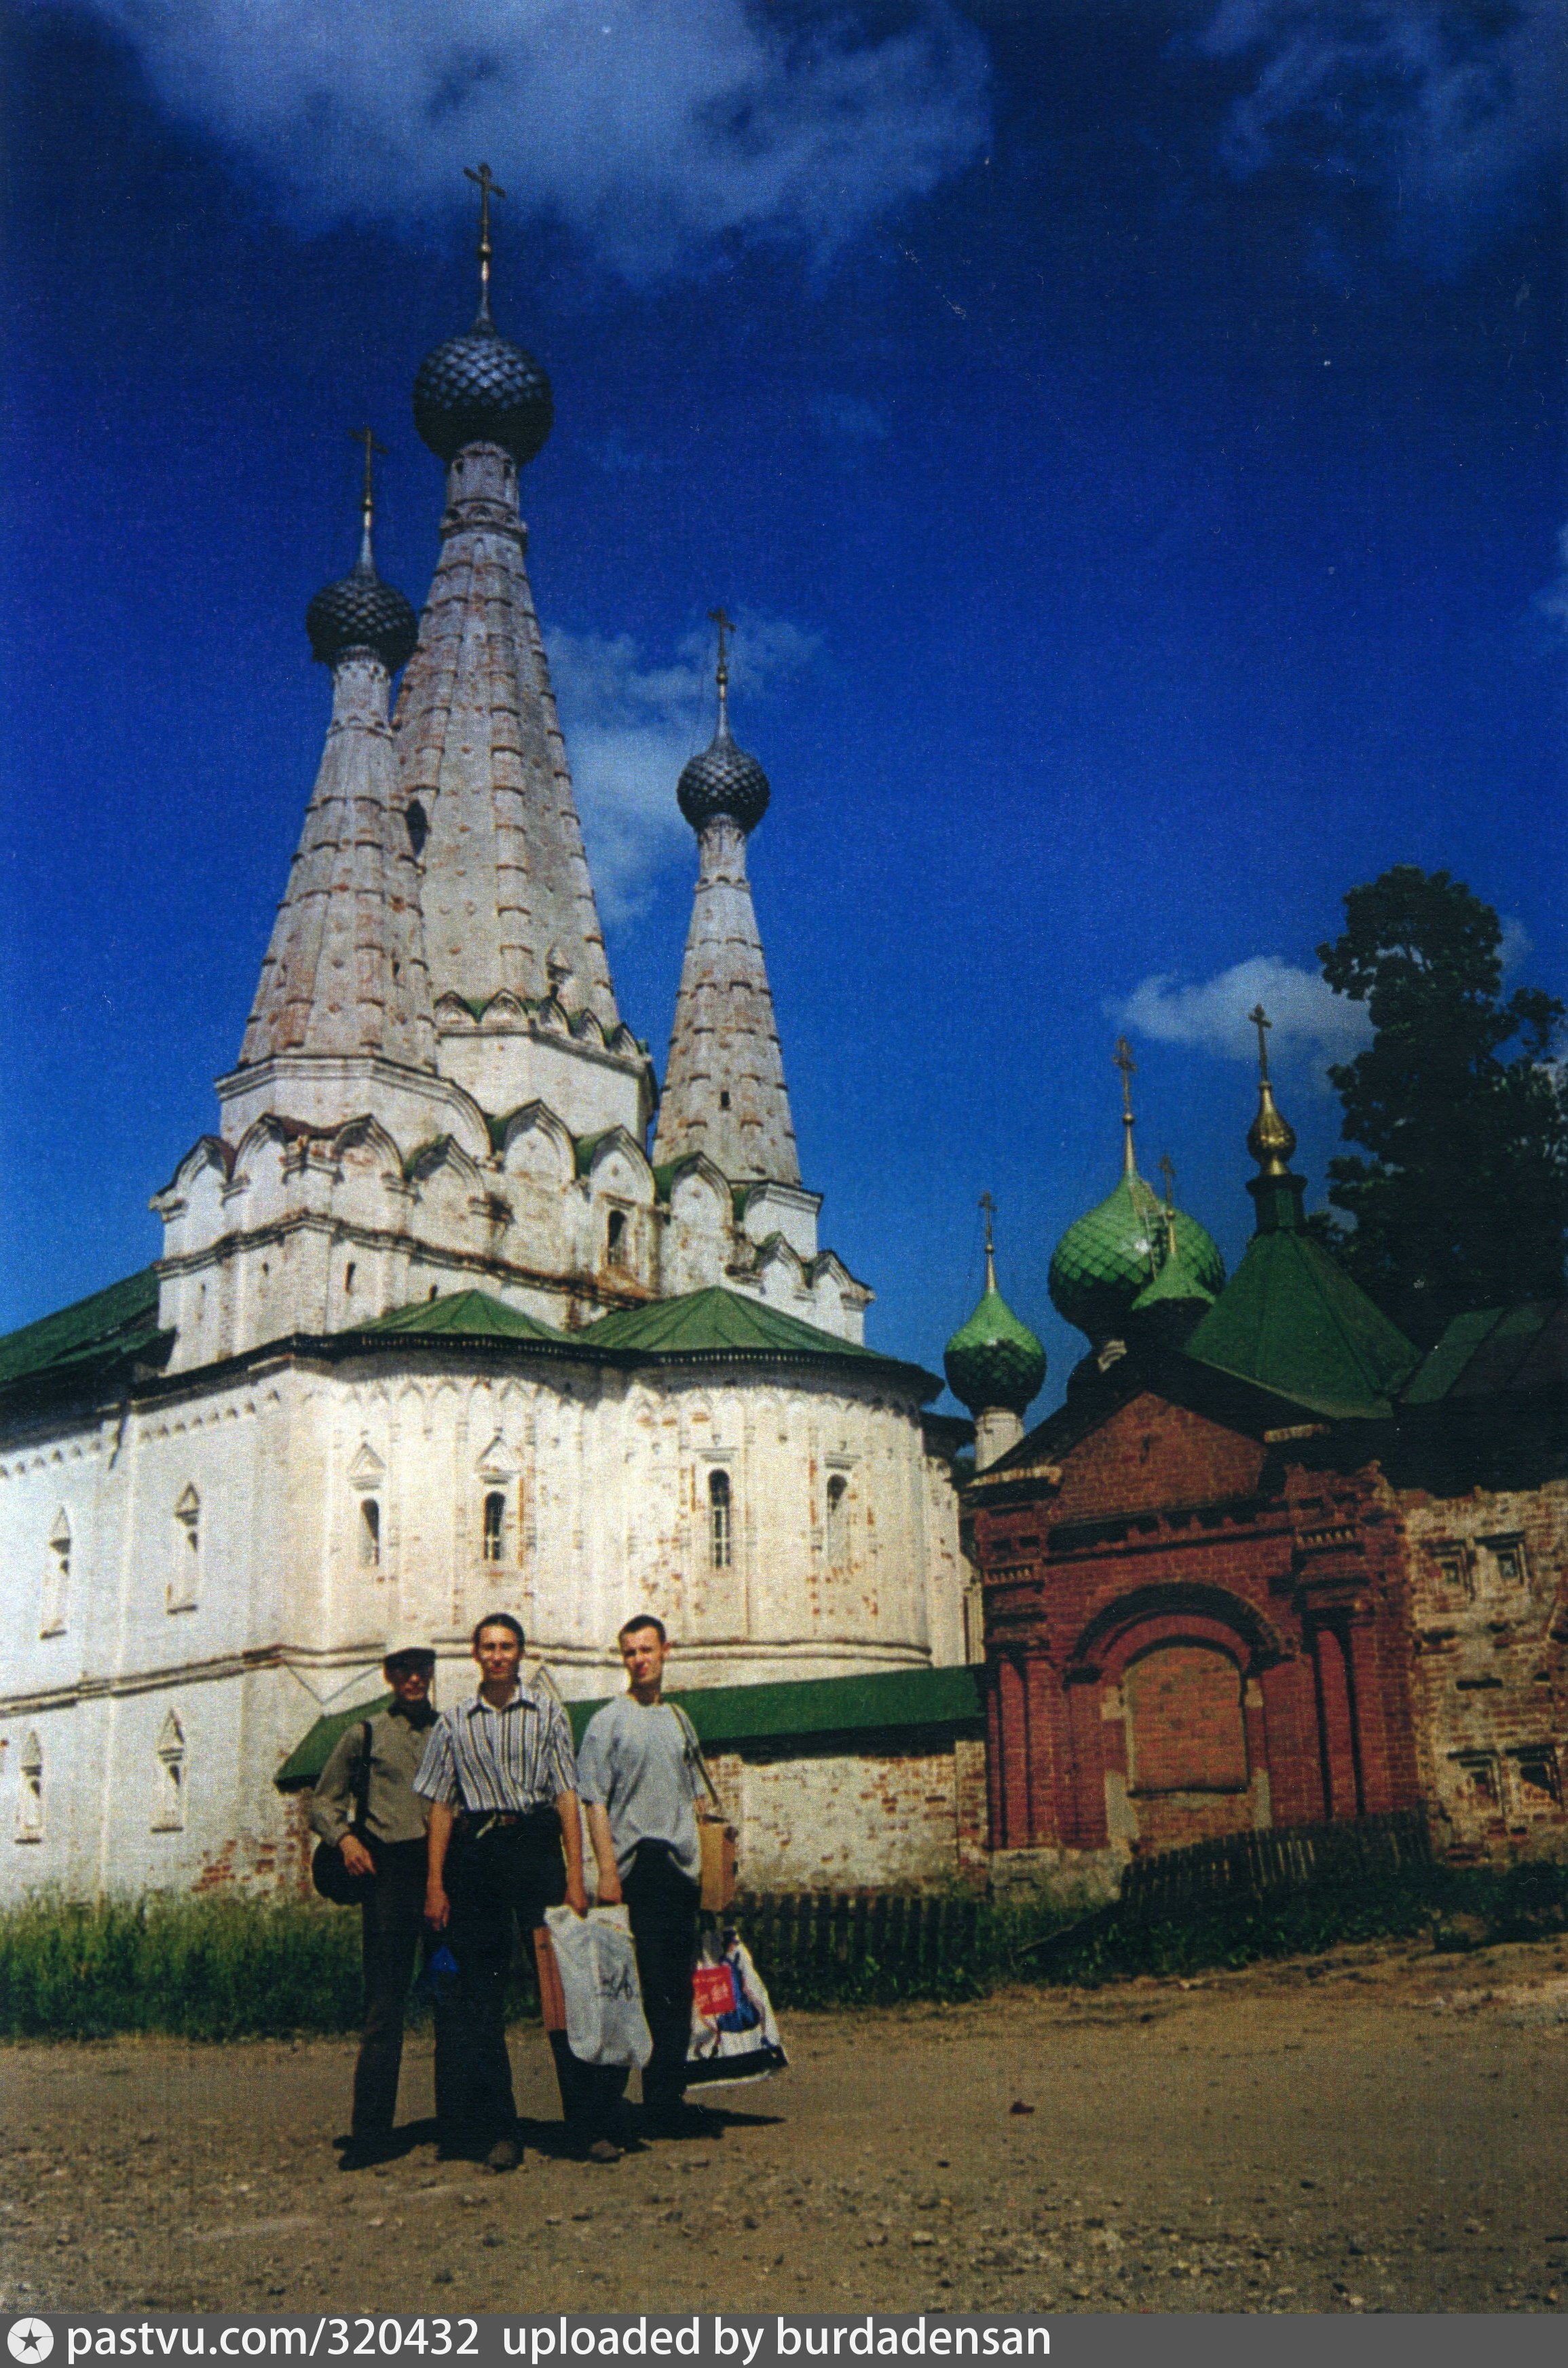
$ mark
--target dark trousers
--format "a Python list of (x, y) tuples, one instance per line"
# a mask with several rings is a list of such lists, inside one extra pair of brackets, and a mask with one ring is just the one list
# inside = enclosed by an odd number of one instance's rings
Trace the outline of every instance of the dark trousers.
[[(565, 1899), (565, 1865), (558, 1817), (552, 1809), (539, 1817), (493, 1828), (473, 1839), (456, 1830), (449, 1850), (444, 1880), (452, 1908), (447, 1941), (459, 1965), (449, 2074), (438, 2103), (444, 2140), (459, 2145), (512, 2135), (517, 2114), (506, 2036), (505, 1997), (516, 1929), (531, 1957), (533, 1930), (544, 1921), (544, 1910)], [(592, 2116), (591, 2080), (571, 2056), (562, 2032), (550, 2035), (564, 2117), (574, 2138), (583, 2139)]]
[[(423, 1840), (397, 1844), (369, 1843), (377, 1870), (373, 1888), (361, 1907), (364, 1995), (362, 2038), (355, 2072), (351, 2129), (356, 2140), (378, 2139), (389, 2135), (394, 2124), (403, 2046), (405, 2006), (416, 1960), (430, 1945), (424, 1922), (427, 1850)], [(448, 2048), (439, 2013), (437, 2027), (437, 2089), (438, 2111)]]
[[(655, 2117), (674, 2112), (681, 2104), (686, 2085), (692, 2016), (692, 1978), (697, 1949), (700, 1886), (678, 1870), (666, 1845), (648, 1841), (639, 1845), (631, 1866), (622, 1879), (622, 1892), (633, 1936), (643, 2009), (653, 2044), (653, 2055), (642, 2074), (642, 2102)], [(617, 2069), (601, 2078), (618, 2099), (625, 2089), (627, 2071)]]

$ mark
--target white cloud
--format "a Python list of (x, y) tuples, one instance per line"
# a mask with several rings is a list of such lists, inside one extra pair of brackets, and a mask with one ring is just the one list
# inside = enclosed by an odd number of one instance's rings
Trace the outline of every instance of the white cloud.
[(1523, 186), (1561, 146), (1568, 110), (1568, 0), (1520, 0), (1502, 10), (1447, 0), (1222, 0), (1198, 38), (1200, 49), (1218, 59), (1256, 61), (1256, 79), (1229, 112), (1222, 154), (1233, 169), (1244, 176), (1288, 159), (1379, 192), (1393, 210), (1395, 245), (1439, 267), (1462, 262), (1494, 222), (1512, 211)]
[(1159, 1042), (1193, 1047), (1223, 1058), (1256, 1059), (1257, 1033), (1246, 1016), (1260, 1002), (1271, 1021), (1270, 1053), (1285, 1062), (1297, 1058), (1318, 1062), (1347, 1060), (1369, 1040), (1370, 1029), (1366, 1006), (1335, 994), (1317, 973), (1299, 968), (1273, 956), (1257, 956), (1240, 962), (1202, 983), (1183, 982), (1174, 974), (1155, 974), (1142, 981), (1125, 1000), (1109, 1008), (1111, 1015), (1124, 1027)]
[(536, 212), (559, 217), (606, 262), (635, 280), (698, 261), (725, 234), (788, 235), (828, 254), (887, 207), (926, 192), (977, 154), (987, 130), (986, 45), (949, 0), (911, 0), (874, 13), (846, 0), (801, 22), (738, 0), (85, 0), (133, 43), (164, 105), (259, 166), (298, 220), (314, 228), (346, 219), (425, 220), (466, 196), (461, 168), (487, 157), (508, 193), (507, 222)]
[[(649, 664), (633, 638), (550, 630), (545, 636), (595, 882), (603, 913), (612, 922), (632, 917), (645, 905), (658, 875), (674, 862), (692, 863), (694, 838), (676, 803), (676, 785), (687, 757), (710, 739), (714, 722), (713, 640), (710, 629), (700, 625), (685, 637), (670, 663)], [(731, 654), (732, 693), (743, 708), (801, 670), (814, 657), (819, 638), (787, 620), (749, 617), (743, 610)]]

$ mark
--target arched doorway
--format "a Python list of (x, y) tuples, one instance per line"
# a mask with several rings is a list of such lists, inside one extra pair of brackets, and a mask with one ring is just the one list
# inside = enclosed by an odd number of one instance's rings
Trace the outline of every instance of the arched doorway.
[(1129, 1795), (1142, 1849), (1170, 1848), (1250, 1827), (1254, 1821), (1244, 1702), (1244, 1673), (1235, 1657), (1219, 1645), (1198, 1638), (1163, 1639), (1131, 1660), (1122, 1675)]

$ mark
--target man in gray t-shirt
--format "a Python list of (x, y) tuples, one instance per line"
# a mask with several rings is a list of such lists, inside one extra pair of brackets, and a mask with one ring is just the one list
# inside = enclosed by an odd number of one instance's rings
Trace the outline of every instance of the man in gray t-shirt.
[(643, 2103), (657, 2134), (717, 2133), (705, 2117), (687, 2112), (683, 2100), (690, 2032), (700, 1882), (700, 1850), (694, 1807), (701, 1782), (694, 1737), (682, 1717), (661, 1698), (667, 1644), (662, 1622), (642, 1614), (624, 1625), (618, 1639), (630, 1691), (595, 1713), (577, 1753), (578, 1795), (584, 1804), (597, 1868), (599, 1904), (626, 1903), (635, 1945), (642, 2000), (654, 2051), (642, 2075)]

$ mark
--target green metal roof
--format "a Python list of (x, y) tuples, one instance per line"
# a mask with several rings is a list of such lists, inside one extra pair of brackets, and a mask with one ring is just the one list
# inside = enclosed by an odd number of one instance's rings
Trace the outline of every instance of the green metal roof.
[(1402, 1405), (1410, 1407), (1521, 1392), (1552, 1395), (1562, 1403), (1568, 1384), (1568, 1301), (1531, 1303), (1464, 1314), (1452, 1321), (1402, 1394)]
[(884, 1367), (895, 1362), (860, 1345), (839, 1338), (785, 1312), (717, 1285), (699, 1291), (600, 1317), (579, 1336), (584, 1345), (618, 1352), (631, 1350), (671, 1356), (726, 1351), (824, 1357)]
[(157, 1325), (158, 1282), (156, 1269), (150, 1268), (0, 1338), (0, 1386), (52, 1373), (85, 1372), (100, 1361), (105, 1367), (126, 1360), (173, 1335), (160, 1335)]
[[(976, 1669), (967, 1667), (901, 1670), (869, 1676), (675, 1691), (666, 1698), (686, 1711), (704, 1745), (716, 1749), (746, 1742), (971, 1725), (984, 1716)], [(386, 1693), (352, 1708), (318, 1718), (289, 1756), (274, 1781), (279, 1791), (294, 1791), (315, 1783), (339, 1738), (350, 1726), (389, 1706), (392, 1697)], [(575, 1746), (580, 1744), (588, 1722), (610, 1696), (566, 1704)]]
[(1346, 1417), (1387, 1417), (1396, 1394), (1419, 1361), (1419, 1353), (1314, 1239), (1294, 1228), (1263, 1231), (1254, 1235), (1237, 1272), (1185, 1342), (1187, 1357), (1244, 1378), (1322, 1415)]
[(567, 1337), (553, 1327), (476, 1289), (408, 1304), (358, 1328), (368, 1335), (391, 1334), (441, 1337), (519, 1338), (562, 1344)]
[(314, 1784), (341, 1737), (351, 1727), (389, 1708), (395, 1698), (388, 1691), (348, 1709), (319, 1717), (285, 1760), (273, 1782), (282, 1792), (297, 1791)]

